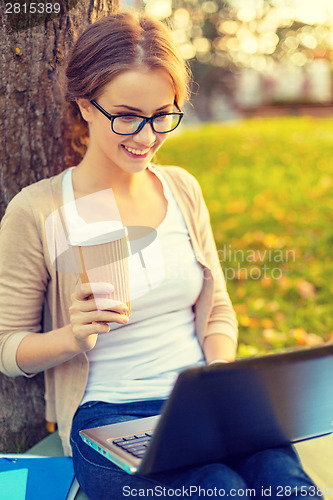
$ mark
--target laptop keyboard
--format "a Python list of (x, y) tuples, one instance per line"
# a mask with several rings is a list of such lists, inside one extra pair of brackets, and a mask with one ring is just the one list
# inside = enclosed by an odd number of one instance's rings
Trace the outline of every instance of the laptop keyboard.
[(125, 450), (134, 456), (138, 458), (142, 458), (145, 453), (150, 439), (152, 435), (152, 431), (147, 431), (147, 432), (139, 434), (130, 435), (112, 440), (112, 443), (116, 445)]

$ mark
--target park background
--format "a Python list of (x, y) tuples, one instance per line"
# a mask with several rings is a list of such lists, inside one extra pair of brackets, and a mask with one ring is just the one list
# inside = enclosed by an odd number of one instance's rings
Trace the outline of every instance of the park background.
[(239, 356), (270, 352), (287, 347), (319, 344), (333, 339), (332, 296), (333, 286), (332, 275), (333, 267), (331, 254), (333, 242), (332, 224), (333, 192), (332, 169), (333, 127), (332, 60), (333, 38), (333, 3), (329, 0), (310, 1), (306, 0), (182, 0), (148, 0), (145, 4), (137, 2), (138, 6), (170, 23), (183, 56), (191, 66), (195, 81), (191, 102), (185, 109), (185, 123), (176, 135), (170, 138), (157, 156), (156, 161), (184, 166), (199, 180), (208, 206), (221, 263), (231, 298), (238, 316), (240, 336)]
[[(315, 5), (309, 0), (183, 0), (152, 0), (145, 2), (120, 0), (118, 8), (144, 10), (171, 24), (182, 54), (191, 66), (194, 76), (191, 101), (185, 108), (184, 122), (157, 155), (156, 161), (162, 164), (176, 164), (193, 173), (200, 183), (208, 206), (221, 263), (225, 273), (228, 289), (238, 317), (240, 334), (239, 356), (270, 352), (286, 347), (315, 345), (333, 339), (332, 300), (333, 279), (331, 251), (333, 243), (332, 222), (333, 197), (332, 158), (333, 148), (332, 87), (333, 7), (330, 0), (316, 0)], [(62, 170), (75, 162), (75, 155), (67, 151), (62, 157), (64, 129), (68, 141), (69, 131), (60, 127), (55, 86), (67, 35), (65, 31), (60, 43), (48, 46), (44, 39), (50, 40), (56, 28), (61, 28), (62, 18), (51, 19), (47, 23), (20, 27), (21, 20), (3, 18), (7, 38), (2, 37), (2, 83), (0, 95), (2, 127), (0, 155), (1, 215), (12, 196), (25, 185)], [(0, 442), (2, 451), (25, 449), (40, 437), (43, 418), (43, 378), (38, 376), (33, 380), (10, 380), (1, 376), (1, 419)], [(86, 1), (65, 3), (69, 9), (66, 15), (77, 28), (103, 15), (118, 7), (114, 2), (91, 2), (87, 16)], [(42, 63), (48, 65), (47, 72), (31, 73), (31, 68), (43, 67)], [(7, 78), (15, 64), (16, 71), (12, 80)], [(30, 433), (22, 432), (29, 425)], [(35, 87), (27, 83), (29, 77)]]

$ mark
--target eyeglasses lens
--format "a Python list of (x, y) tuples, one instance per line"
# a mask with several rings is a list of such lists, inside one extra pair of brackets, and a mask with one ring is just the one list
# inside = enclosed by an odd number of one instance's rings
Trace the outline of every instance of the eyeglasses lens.
[(176, 128), (179, 123), (180, 119), (180, 115), (173, 113), (172, 113), (164, 115), (158, 116), (154, 119), (153, 124), (153, 128), (154, 128), (156, 132), (165, 133), (171, 131), (175, 128)]
[[(143, 121), (142, 118), (136, 117), (132, 115), (127, 115), (116, 117), (113, 121), (113, 130), (115, 133), (122, 134), (126, 135), (133, 134), (139, 129)], [(171, 113), (154, 117), (152, 125), (154, 130), (158, 133), (166, 133), (172, 130), (177, 127), (180, 121), (181, 117), (178, 113)]]

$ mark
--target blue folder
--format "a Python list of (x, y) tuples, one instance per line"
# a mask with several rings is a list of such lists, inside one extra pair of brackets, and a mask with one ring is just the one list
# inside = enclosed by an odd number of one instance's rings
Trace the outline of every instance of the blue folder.
[[(71, 457), (15, 458), (10, 454), (10, 458), (0, 458), (0, 486), (3, 483), (6, 488), (10, 488), (10, 481), (13, 480), (18, 489), (22, 490), (23, 485), (25, 482), (26, 490), (26, 497), (19, 496), (15, 497), (9, 496), (5, 498), (21, 500), (58, 500), (65, 500), (74, 478), (73, 462)], [(16, 474), (11, 476), (7, 472), (12, 472), (16, 471)], [(27, 472), (22, 472), (22, 470), (27, 470)]]

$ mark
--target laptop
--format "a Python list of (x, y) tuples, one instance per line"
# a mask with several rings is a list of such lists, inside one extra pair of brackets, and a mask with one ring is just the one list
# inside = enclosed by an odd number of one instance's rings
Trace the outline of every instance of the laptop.
[(114, 463), (130, 474), (150, 475), (158, 472), (192, 466), (217, 461), (224, 461), (248, 455), (261, 450), (306, 440), (333, 432), (333, 392), (332, 387), (333, 365), (333, 342), (310, 348), (304, 348), (261, 356), (239, 359), (231, 363), (210, 365), (186, 369), (178, 377), (169, 398), (165, 403), (159, 415), (79, 431), (83, 441)]

